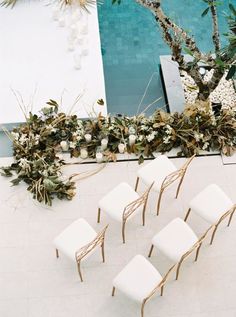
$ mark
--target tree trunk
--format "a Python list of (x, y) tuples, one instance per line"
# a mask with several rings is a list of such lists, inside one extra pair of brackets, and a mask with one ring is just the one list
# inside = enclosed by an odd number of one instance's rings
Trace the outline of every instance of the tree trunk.
[[(167, 16), (165, 14), (161, 8), (161, 0), (150, 1), (148, 0), (137, 0), (135, 1), (152, 11), (155, 17), (157, 23), (158, 23), (162, 30), (164, 40), (170, 48), (172, 52), (172, 59), (178, 63), (180, 69), (184, 70), (192, 77), (199, 89), (198, 98), (199, 100), (206, 101), (209, 97), (210, 93), (217, 87), (224, 74), (224, 70), (217, 65), (215, 59), (209, 54), (205, 54), (201, 53), (194, 40), (193, 37), (187, 35), (187, 34), (182, 28), (177, 25)], [(210, 0), (210, 8), (212, 16), (213, 26), (213, 33), (212, 37), (216, 53), (217, 54), (220, 48), (219, 34), (216, 7), (214, 1)], [(201, 60), (214, 69), (213, 77), (207, 82), (205, 82), (202, 76), (199, 72), (199, 63)], [(193, 62), (189, 63), (184, 60), (184, 56), (182, 52), (182, 48), (183, 44), (189, 49), (193, 57)]]

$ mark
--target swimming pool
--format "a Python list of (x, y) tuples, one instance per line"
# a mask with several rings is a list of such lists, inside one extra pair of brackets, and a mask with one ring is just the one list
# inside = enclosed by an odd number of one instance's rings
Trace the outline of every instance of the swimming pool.
[[(108, 110), (112, 114), (123, 113), (127, 115), (132, 115), (136, 114), (138, 107), (150, 78), (154, 74), (153, 78), (139, 112), (141, 112), (152, 102), (161, 96), (162, 99), (149, 108), (146, 114), (152, 114), (156, 107), (165, 107), (165, 100), (159, 73), (159, 55), (171, 54), (169, 49), (162, 39), (161, 34), (150, 11), (137, 4), (134, 0), (122, 0), (122, 5), (112, 5), (110, 0), (105, 0), (98, 10), (104, 69)], [(166, 13), (186, 30), (194, 35), (200, 47), (203, 51), (208, 51), (212, 49), (210, 35), (206, 30), (211, 30), (211, 19), (207, 16), (201, 19), (201, 14), (207, 5), (202, 1), (186, 0), (164, 0), (163, 7)], [(219, 22), (221, 34), (225, 33), (226, 27), (226, 22), (223, 13), (228, 11), (228, 5), (230, 1), (226, 0), (218, 8), (219, 16)]]

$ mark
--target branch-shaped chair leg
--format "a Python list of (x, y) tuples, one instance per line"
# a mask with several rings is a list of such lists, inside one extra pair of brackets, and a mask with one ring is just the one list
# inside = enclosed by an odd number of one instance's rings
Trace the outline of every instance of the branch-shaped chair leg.
[(210, 245), (212, 245), (215, 235), (216, 231), (218, 227), (218, 225), (216, 225), (213, 231), (211, 238)]
[(100, 218), (101, 210), (102, 209), (98, 208), (97, 222), (98, 223), (100, 223)]
[(197, 262), (199, 254), (200, 249), (202, 245), (202, 243), (200, 243), (196, 251), (195, 262)]
[(176, 272), (176, 280), (178, 280), (179, 276), (180, 268), (182, 264), (182, 262), (181, 260), (178, 264)]
[(188, 218), (191, 211), (191, 208), (189, 208), (184, 219), (185, 223), (186, 222)]
[(234, 209), (229, 218), (229, 220), (227, 226), (229, 226), (231, 222), (233, 216), (236, 209)]
[(146, 211), (147, 199), (146, 199), (143, 207), (142, 216), (142, 221), (144, 227), (145, 224), (145, 215)]
[(104, 245), (104, 240), (101, 245), (102, 256), (103, 264), (105, 262), (105, 258)]
[(182, 176), (178, 185), (175, 198), (177, 199), (179, 194), (182, 183), (185, 175), (185, 172)]
[(152, 252), (154, 247), (154, 245), (151, 245), (150, 251), (149, 252), (148, 257), (151, 257)]
[(56, 257), (59, 258), (59, 252), (57, 248), (56, 251)]
[(112, 290), (112, 296), (116, 295), (115, 294), (115, 287), (113, 287)]
[(123, 221), (122, 226), (122, 238), (124, 244), (125, 242), (125, 227), (126, 221)]
[(144, 307), (146, 303), (146, 300), (143, 300), (141, 308), (141, 317), (144, 317)]
[(164, 290), (164, 286), (165, 285), (161, 286), (161, 291), (160, 296), (163, 296)]
[(83, 281), (83, 279), (81, 271), (80, 262), (81, 261), (77, 262), (77, 266), (79, 275), (81, 280), (82, 283)]
[(137, 177), (135, 186), (135, 190), (136, 192), (138, 187), (139, 181), (139, 177)]
[(157, 217), (159, 214), (161, 200), (162, 195), (164, 190), (162, 188), (161, 191), (160, 191), (157, 203)]

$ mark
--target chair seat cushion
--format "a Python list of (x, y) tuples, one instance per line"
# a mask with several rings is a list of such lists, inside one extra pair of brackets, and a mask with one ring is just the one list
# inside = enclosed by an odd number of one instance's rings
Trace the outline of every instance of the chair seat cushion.
[(181, 258), (198, 240), (198, 238), (193, 231), (186, 222), (179, 218), (175, 218), (157, 234), (152, 238), (152, 244), (155, 246), (169, 258), (177, 263)]
[(166, 176), (167, 176), (173, 172), (174, 172), (178, 169), (175, 166), (168, 157), (164, 155), (160, 155), (149, 163), (140, 169), (139, 169), (138, 173), (138, 177), (148, 186), (150, 186), (154, 181), (153, 189), (157, 191), (159, 191), (164, 180)]
[(229, 209), (233, 207), (233, 203), (223, 191), (220, 187), (215, 184), (212, 184), (208, 186), (190, 201), (189, 207), (190, 207), (192, 211), (196, 212), (198, 214), (207, 221), (212, 224), (216, 223), (224, 213), (228, 211)]
[(136, 255), (123, 269), (113, 280), (113, 286), (117, 288), (135, 301), (142, 302), (143, 299), (147, 297), (152, 290), (161, 282), (162, 278), (160, 274), (152, 264), (141, 255)]
[[(56, 248), (70, 258), (75, 261), (75, 254), (79, 249), (92, 241), (97, 235), (96, 231), (82, 218), (80, 218), (67, 227), (65, 230), (54, 239), (54, 244)], [(88, 254), (89, 256), (92, 252)]]
[[(120, 222), (122, 221), (123, 212), (125, 207), (130, 203), (134, 201), (139, 198), (139, 196), (130, 185), (124, 182), (122, 183), (121, 183), (113, 189), (99, 201), (98, 205), (101, 210), (101, 211), (105, 212), (111, 216), (114, 219)], [(137, 211), (141, 209), (143, 207), (139, 207)], [(133, 213), (131, 216), (134, 215)]]

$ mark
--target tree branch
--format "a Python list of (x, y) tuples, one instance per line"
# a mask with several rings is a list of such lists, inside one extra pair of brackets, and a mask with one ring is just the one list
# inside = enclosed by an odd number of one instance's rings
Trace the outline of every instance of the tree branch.
[(216, 56), (220, 49), (221, 49), (220, 38), (218, 24), (217, 10), (216, 8), (215, 1), (213, 0), (209, 0), (209, 4), (212, 17), (213, 29), (212, 39), (215, 47)]

